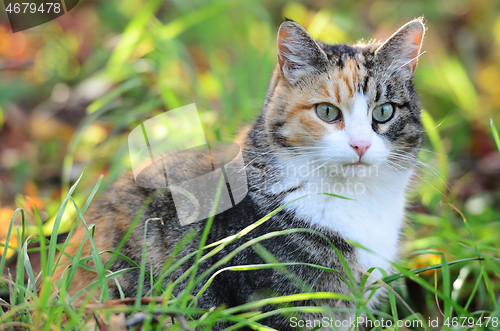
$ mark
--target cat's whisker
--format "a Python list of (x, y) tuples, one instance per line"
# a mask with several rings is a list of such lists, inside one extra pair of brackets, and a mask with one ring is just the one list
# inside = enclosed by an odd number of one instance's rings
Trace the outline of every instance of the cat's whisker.
[[(443, 196), (445, 199), (446, 197), (447, 196), (430, 183), (421, 176), (419, 175), (415, 172), (413, 172), (413, 175), (417, 177), (431, 187), (437, 192)], [(396, 163), (391, 163), (396, 166), (401, 166)]]
[[(427, 149), (423, 148), (419, 148), (418, 151), (421, 152), (428, 153), (444, 157), (448, 157), (447, 155), (438, 153), (434, 151)], [(412, 152), (405, 151), (405, 149), (410, 149), (406, 147), (400, 147), (398, 151), (398, 152), (402, 153), (406, 155), (407, 154), (414, 155), (410, 153)]]
[(421, 56), (427, 52), (425, 51), (422, 52), (417, 55), (417, 56), (410, 60), (405, 63), (398, 68), (398, 69), (402, 68), (411, 63), (415, 61)]
[[(419, 168), (421, 170), (426, 172), (430, 175), (437, 179), (438, 179), (444, 184), (447, 189), (448, 192), (452, 193), (451, 189), (442, 176), (439, 171), (432, 166), (428, 164), (423, 162), (413, 155), (409, 154), (405, 154), (393, 153), (391, 151), (391, 156), (395, 158), (399, 158), (401, 160), (415, 162), (415, 166)], [(422, 166), (425, 168), (420, 168)]]
[(442, 119), (440, 123), (439, 123), (433, 128), (426, 130), (421, 130), (421, 133), (425, 133), (436, 129), (442, 125), (451, 112), (451, 110), (449, 110), (445, 117)]
[(255, 161), (258, 157), (255, 158), (246, 164), (244, 167), (237, 171), (237, 173), (239, 173), (249, 166), (251, 163)]
[(448, 156), (444, 154), (438, 153), (434, 151), (422, 148), (420, 148), (419, 151), (420, 152), (431, 154), (438, 156), (445, 157), (447, 158)]
[(420, 168), (421, 170), (425, 170), (427, 169), (431, 171), (436, 178), (438, 178), (444, 182), (444, 180), (439, 172), (435, 168), (428, 164), (423, 162), (417, 158), (413, 156), (408, 156), (402, 155), (395, 154), (391, 155), (391, 158), (403, 161), (407, 161), (412, 163), (415, 166), (419, 167), (421, 166), (425, 168)]
[(416, 190), (419, 194), (421, 198), (421, 199), (427, 207), (428, 205), (427, 200), (425, 198), (422, 193), (419, 189), (415, 182), (415, 181), (410, 180), (409, 182), (412, 186), (412, 187), (416, 189)]
[(329, 162), (324, 162), (324, 163), (317, 167), (312, 170), (306, 174), (306, 177), (310, 175), (311, 173), (315, 173), (314, 172), (322, 167), (326, 166)]

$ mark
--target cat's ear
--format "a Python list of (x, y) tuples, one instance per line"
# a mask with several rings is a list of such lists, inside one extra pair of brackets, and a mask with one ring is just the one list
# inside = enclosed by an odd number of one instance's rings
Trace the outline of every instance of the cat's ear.
[(403, 26), (396, 32), (376, 50), (375, 55), (377, 57), (383, 62), (387, 63), (387, 65), (396, 70), (401, 69), (412, 75), (416, 68), (418, 56), (419, 57), (425, 31), (425, 27), (422, 21), (422, 17), (409, 22)]
[(277, 38), (278, 50), (278, 60), (280, 69), (283, 76), (291, 83), (295, 82), (308, 72), (312, 72), (323, 69), (327, 60), (327, 56), (313, 38), (300, 25), (293, 21), (289, 20), (282, 23), (279, 29)]

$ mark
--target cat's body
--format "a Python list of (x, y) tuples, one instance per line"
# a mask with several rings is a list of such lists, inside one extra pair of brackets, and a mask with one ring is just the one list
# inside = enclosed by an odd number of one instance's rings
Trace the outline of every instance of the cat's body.
[[(330, 243), (334, 245), (347, 262), (357, 286), (369, 268), (378, 267), (387, 270), (396, 257), (400, 230), (404, 218), (405, 192), (409, 184), (421, 139), (420, 105), (411, 82), (424, 31), (421, 20), (415, 20), (404, 26), (385, 43), (349, 46), (330, 46), (317, 43), (296, 23), (288, 20), (282, 24), (278, 37), (278, 65), (272, 77), (261, 114), (254, 124), (239, 135), (238, 142), (243, 151), (249, 188), (247, 197), (236, 206), (215, 217), (207, 240), (208, 244), (235, 234), (286, 203), (291, 202), (271, 218), (200, 265), (199, 275), (225, 255), (252, 239), (277, 231), (301, 228), (315, 231), (278, 235), (259, 243), (280, 262), (299, 262), (323, 266), (340, 272), (326, 272), (310, 266), (296, 265), (288, 267), (306, 286), (293, 281), (281, 270), (226, 271), (219, 273), (197, 303), (201, 307), (234, 306), (265, 297), (301, 293), (308, 289), (317, 292), (332, 292), (353, 295), (344, 279), (349, 277)], [(149, 218), (147, 237), (147, 270), (152, 266), (154, 277), (158, 276), (165, 261), (180, 239), (195, 227), (199, 234), (186, 245), (180, 257), (198, 249), (200, 233), (207, 221), (180, 226), (171, 195), (167, 192), (155, 197), (121, 252), (140, 264), (144, 239), (144, 224)], [(99, 251), (115, 249), (144, 202), (155, 191), (137, 186), (132, 175), (128, 174), (115, 183), (86, 213), (86, 222), (96, 224), (95, 239)], [(249, 246), (223, 266), (262, 264), (264, 260)], [(138, 269), (117, 277), (126, 296), (135, 298), (137, 291)], [(96, 280), (96, 274), (80, 269), (71, 288), (72, 294)], [(290, 330), (290, 322), (279, 314), (262, 322), (279, 330)], [(347, 302), (330, 300), (293, 303), (297, 305), (317, 305), (355, 308)], [(173, 281), (191, 265), (188, 261), (169, 276)], [(122, 260), (117, 260), (111, 269), (116, 271), (131, 266)], [(119, 290), (110, 282), (110, 296), (119, 298)], [(81, 241), (85, 231), (81, 226), (72, 240)], [(349, 244), (345, 239), (356, 242), (374, 253)], [(351, 314), (337, 313), (336, 318), (346, 319)], [(147, 293), (150, 285), (147, 280), (142, 293)], [(320, 319), (321, 315), (306, 315), (310, 319)], [(351, 200), (320, 193), (338, 194)], [(73, 255), (76, 251), (76, 245), (67, 251)], [(371, 307), (378, 300), (376, 295), (370, 302)], [(61, 277), (62, 266), (54, 277)], [(177, 288), (177, 293), (183, 289), (182, 282)]]

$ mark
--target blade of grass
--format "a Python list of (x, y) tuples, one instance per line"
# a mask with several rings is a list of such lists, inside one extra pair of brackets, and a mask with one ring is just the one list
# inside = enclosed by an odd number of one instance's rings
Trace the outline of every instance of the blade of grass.
[(437, 129), (438, 127), (429, 112), (422, 108), (422, 122), (425, 130), (429, 137), (431, 143), (436, 153), (436, 157), (438, 161), (439, 165), (439, 170), (445, 182), (448, 178), (448, 173), (446, 156), (446, 152), (444, 147), (443, 142)]
[(467, 310), (472, 302), (478, 289), (481, 282), (481, 277), (483, 273), (484, 265), (485, 264), (481, 265), (480, 271), (477, 278), (473, 288), (469, 297), (466, 304), (465, 303), (464, 309)]
[[(264, 235), (255, 238), (244, 243), (229, 253), (224, 256), (219, 260), (211, 266), (204, 272), (199, 276), (195, 282), (195, 287), (199, 284), (214, 271), (221, 266), (225, 264), (231, 260), (234, 256), (243, 250), (250, 247), (255, 244), (263, 240), (270, 239), (274, 237), (283, 235), (291, 233), (302, 232), (307, 232), (314, 233), (314, 231), (310, 229), (291, 229), (287, 230), (270, 232)], [(176, 286), (185, 278), (191, 273), (193, 267), (190, 267), (184, 274), (179, 277), (170, 285), (172, 288)], [(214, 254), (218, 252), (218, 250), (214, 249), (200, 259), (200, 262), (206, 260)]]
[(296, 286), (303, 292), (309, 292), (313, 291), (311, 287), (307, 284), (294, 273), (285, 266), (270, 252), (260, 243), (257, 243), (251, 247), (263, 260), (267, 264), (273, 264), (277, 266), (274, 269), (287, 278)]
[[(310, 195), (305, 195), (289, 202), (285, 205), (281, 206), (258, 221), (242, 230), (236, 234), (216, 242), (205, 247), (205, 248), (212, 247), (215, 245), (219, 245), (218, 247), (204, 256), (201, 260), (205, 260), (214, 255), (233, 241), (245, 235), (268, 220), (275, 214), (288, 205)], [(318, 235), (328, 242), (335, 251), (344, 267), (345, 268), (349, 269), (345, 260), (333, 243), (324, 235), (316, 231), (309, 229), (293, 229), (289, 230), (272, 232), (272, 236), (281, 235), (294, 232), (294, 231), (303, 232), (310, 232)], [(227, 255), (216, 263), (219, 266), (227, 262), (220, 264), (222, 260), (226, 260), (226, 257), (229, 255), (233, 256), (239, 252), (240, 248), (244, 246), (247, 248), (250, 242), (256, 243), (267, 238), (269, 234), (264, 235), (247, 242)], [(197, 284), (211, 272), (216, 268), (212, 266), (198, 279)], [(327, 195), (344, 199), (353, 200), (341, 196), (324, 193)], [(346, 270), (347, 274), (351, 277), (351, 281), (354, 281), (354, 278), (350, 272), (350, 270)], [(172, 283), (175, 284), (179, 279)]]
[(212, 275), (207, 281), (196, 295), (196, 298), (199, 298), (210, 285), (212, 283), (216, 276), (225, 271), (236, 271), (259, 270), (273, 268), (285, 267), (290, 266), (307, 266), (321, 270), (327, 272), (339, 272), (338, 270), (325, 267), (313, 264), (307, 263), (301, 263), (297, 262), (289, 263), (283, 263), (270, 263), (254, 265), (243, 265), (226, 267), (219, 270)]
[(9, 246), (10, 239), (12, 232), (13, 225), (20, 211), (23, 219), (24, 219), (24, 212), (21, 208), (17, 208), (14, 213), (11, 219), (7, 233), (6, 239), (4, 245), (3, 244), (4, 249), (0, 259), (0, 275), (3, 275), (4, 268), (6, 260), (7, 252), (7, 250)]
[(18, 231), (18, 256), (16, 268), (16, 273), (14, 287), (14, 292), (15, 298), (12, 298), (15, 305), (19, 304), (24, 302), (27, 290), (24, 286), (24, 260), (25, 256), (22, 252), (22, 248), (21, 246), (24, 241), (22, 240), (22, 236)]
[(221, 194), (223, 185), (225, 185), (225, 180), (222, 172), (220, 177), (219, 182), (215, 196), (209, 215), (210, 215), (206, 223), (202, 234), (199, 243), (198, 249), (195, 258), (188, 284), (183, 292), (184, 294), (182, 301), (182, 307), (186, 305), (192, 290), (194, 288), (196, 275), (199, 267), (200, 260), (202, 256), (204, 247), (210, 231), (216, 212), (219, 203), (220, 195)]
[[(424, 272), (442, 268), (442, 264), (435, 264), (437, 265), (426, 266), (428, 267), (423, 267), (411, 270), (407, 271), (410, 272), (415, 275), (417, 275)], [(405, 277), (406, 273), (399, 273), (391, 275), (390, 275), (381, 279), (386, 283), (390, 283), (398, 279)], [(449, 266), (460, 263), (468, 262), (473, 261), (479, 261), (484, 259), (480, 257), (481, 258), (468, 258), (446, 262)]]
[[(84, 214), (88, 208), (99, 188), (102, 182), (103, 176), (104, 175), (101, 175), (98, 180), (91, 192), (85, 204), (82, 209), (82, 213)], [(79, 214), (76, 220), (72, 226), (64, 243), (60, 251), (63, 253), (70, 242), (72, 235), (78, 224), (80, 220)], [(63, 254), (61, 253), (58, 257), (56, 262), (56, 266), (58, 265)]]
[[(113, 279), (118, 276), (127, 272), (134, 270), (136, 268), (127, 268), (114, 272), (110, 272), (109, 274), (105, 275), (104, 279), (105, 281)], [(85, 292), (92, 289), (101, 282), (101, 279), (98, 280), (88, 285), (84, 288), (79, 291), (72, 296), (71, 301), (72, 301), (79, 296)], [(84, 308), (83, 306), (85, 305), (82, 305), (83, 309)]]
[(66, 154), (63, 161), (63, 166), (61, 182), (62, 182), (62, 192), (68, 191), (68, 186), (69, 186), (71, 170), (73, 163), (74, 155), (79, 144), (88, 126), (89, 126), (102, 115), (107, 112), (120, 106), (120, 102), (111, 101), (84, 118), (78, 126), (77, 130), (75, 134), (71, 140), (68, 145)]
[[(116, 247), (115, 252), (121, 252), (121, 251), (132, 234), (135, 228), (141, 219), (144, 213), (151, 203), (155, 197), (169, 191), (168, 189), (161, 189), (153, 192), (146, 200), (142, 205), (134, 219), (129, 226), (127, 230), (120, 241)], [(109, 269), (117, 258), (114, 254), (108, 261), (105, 266), (105, 269)]]
[(197, 233), (196, 229), (192, 229), (181, 238), (169, 255), (161, 270), (160, 275), (157, 280), (152, 292), (151, 291), (151, 295), (157, 295), (160, 293), (165, 293), (166, 291), (162, 284), (164, 280), (168, 275), (167, 271), (168, 271), (174, 260), (177, 256), (180, 253), (187, 243), (194, 239)]
[[(105, 269), (101, 259), (92, 235), (91, 236), (90, 230), (86, 223), (82, 213), (75, 201), (71, 198), (72, 203), (73, 202), (74, 206), (77, 211), (86, 230), (90, 244), (91, 248), (91, 254), (97, 271), (98, 277), (101, 293), (101, 297), (104, 301), (109, 299), (109, 292), (106, 279), (105, 281)], [(94, 228), (93, 224), (91, 227)]]
[[(451, 305), (457, 312), (460, 316), (464, 316), (470, 317), (470, 313), (466, 311), (456, 302), (450, 299), (450, 298), (443, 294), (443, 292), (438, 290), (434, 288), (434, 286), (428, 283), (423, 279), (410, 271), (403, 268), (396, 264), (393, 264), (399, 271), (407, 277), (411, 279), (431, 293), (436, 295), (444, 301)], [(438, 252), (432, 252), (435, 253), (441, 254)]]
[(67, 196), (61, 205), (56, 216), (50, 239), (48, 260), (47, 263), (47, 269), (49, 273), (48, 276), (52, 276), (55, 270), (56, 266), (54, 266), (56, 249), (59, 226), (69, 200), (74, 192), (80, 181), (83, 175), (83, 172), (71, 188)]
[[(65, 290), (68, 291), (71, 284), (74, 276), (80, 263), (83, 247), (87, 238), (88, 234), (86, 233), (85, 233), (81, 242), (80, 243), (76, 253), (72, 260), (70, 267), (69, 272), (67, 276), (62, 278), (62, 281), (66, 283)], [(62, 284), (60, 284), (61, 286), (62, 288)]]
[(225, 313), (229, 314), (233, 314), (237, 312), (250, 310), (254, 309), (268, 305), (276, 304), (288, 302), (301, 301), (315, 299), (336, 299), (338, 300), (358, 302), (360, 303), (364, 300), (362, 299), (351, 296), (332, 292), (315, 292), (311, 293), (302, 293), (269, 298), (264, 299), (250, 302), (239, 306), (226, 309)]
[[(246, 325), (246, 322), (251, 321), (256, 321), (273, 316), (279, 314), (286, 314), (299, 312), (312, 314), (316, 313), (333, 312), (345, 312), (345, 308), (340, 308), (318, 307), (299, 306), (295, 307), (291, 307), (279, 308), (269, 312), (261, 313), (255, 316), (248, 317), (243, 314), (237, 315), (237, 317), (244, 316), (245, 318), (243, 321), (228, 328), (224, 329), (224, 331), (237, 330)], [(362, 309), (360, 312), (363, 313)], [(358, 311), (358, 309), (355, 310)]]
[[(206, 249), (216, 246), (215, 248), (205, 255), (203, 256), (201, 260), (206, 260), (220, 251), (225, 247), (234, 241), (244, 236), (250, 232), (270, 219), (274, 215), (282, 209), (288, 205), (305, 197), (300, 197), (284, 205), (277, 208), (273, 211), (256, 222), (248, 226), (236, 234), (227, 237), (204, 247)], [(197, 252), (193, 252), (188, 254), (178, 261), (164, 272), (164, 274), (160, 277), (164, 277), (170, 273), (178, 267), (197, 254)], [(171, 291), (176, 284), (171, 283), (167, 289), (167, 291)], [(181, 276), (183, 279), (187, 273), (190, 269)], [(178, 278), (175, 282), (179, 282), (182, 280)]]
[[(474, 245), (475, 250), (478, 252), (478, 257), (480, 256), (477, 247), (476, 243), (469, 225), (465, 216), (458, 208), (449, 202), (445, 200), (443, 201), (447, 204), (461, 216), (465, 226), (469, 234)], [(482, 268), (482, 275), (486, 286), (487, 292), (489, 295), (495, 308), (497, 308), (497, 303), (495, 295), (485, 268)], [(483, 264), (483, 260), (480, 260), (480, 263)]]
[[(139, 279), (137, 288), (138, 290), (135, 305), (136, 308), (139, 308), (141, 304), (142, 293), (143, 289), (145, 274), (150, 274), (145, 271), (146, 262), (147, 246), (147, 231), (148, 223), (151, 221), (160, 221), (163, 219), (159, 218), (151, 218), (147, 220), (146, 219), (144, 226), (143, 242), (141, 262), (140, 268)], [(151, 286), (152, 288), (153, 284), (151, 281)]]
[(444, 253), (441, 253), (441, 265), (443, 288), (443, 295), (448, 299), (450, 300), (444, 300), (444, 318), (445, 320), (450, 317), (452, 317), (452, 314), (453, 308), (450, 304), (451, 300), (451, 286), (449, 266), (447, 262), (446, 257)]
[(500, 153), (500, 137), (498, 132), (496, 128), (492, 119), (490, 119), (490, 125), (491, 129), (497, 148), (499, 151)]
[(230, 1), (217, 1), (215, 2), (209, 3), (196, 11), (192, 11), (178, 18), (171, 21), (163, 26), (157, 33), (165, 39), (171, 39), (175, 38), (190, 27), (195, 25), (223, 11), (236, 4), (236, 2)]
[(21, 253), (24, 254), (24, 265), (26, 272), (28, 276), (28, 285), (27, 287), (30, 292), (36, 296), (37, 291), (36, 288), (36, 282), (34, 274), (30, 260), (28, 255), (27, 250), (29, 239), (29, 238), (24, 242)]
[(120, 78), (120, 72), (132, 53), (135, 46), (140, 40), (141, 37), (148, 25), (147, 23), (154, 17), (154, 14), (162, 2), (161, 0), (151, 0), (144, 4), (141, 9), (127, 26), (121, 36), (120, 40), (114, 50), (106, 66), (112, 77)]
[(37, 277), (37, 279), (42, 275), (44, 275), (48, 274), (47, 263), (47, 251), (46, 242), (43, 230), (43, 222), (42, 222), (40, 214), (37, 207), (35, 203), (33, 203), (34, 213), (35, 213), (35, 217), (37, 224), (37, 230), (40, 246), (40, 253), (41, 271)]

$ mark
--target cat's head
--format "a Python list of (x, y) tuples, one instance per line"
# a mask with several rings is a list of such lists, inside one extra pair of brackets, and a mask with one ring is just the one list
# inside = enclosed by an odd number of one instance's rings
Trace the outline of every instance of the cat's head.
[(266, 98), (265, 123), (269, 146), (283, 158), (293, 154), (309, 155), (314, 159), (320, 159), (344, 166), (376, 165), (395, 169), (411, 166), (422, 140), (421, 133), (420, 104), (412, 83), (425, 29), (421, 19), (416, 19), (403, 26), (383, 43), (356, 44), (352, 46), (342, 45), (328, 45), (315, 41), (299, 24), (288, 20), (281, 24), (278, 34), (278, 64)]

